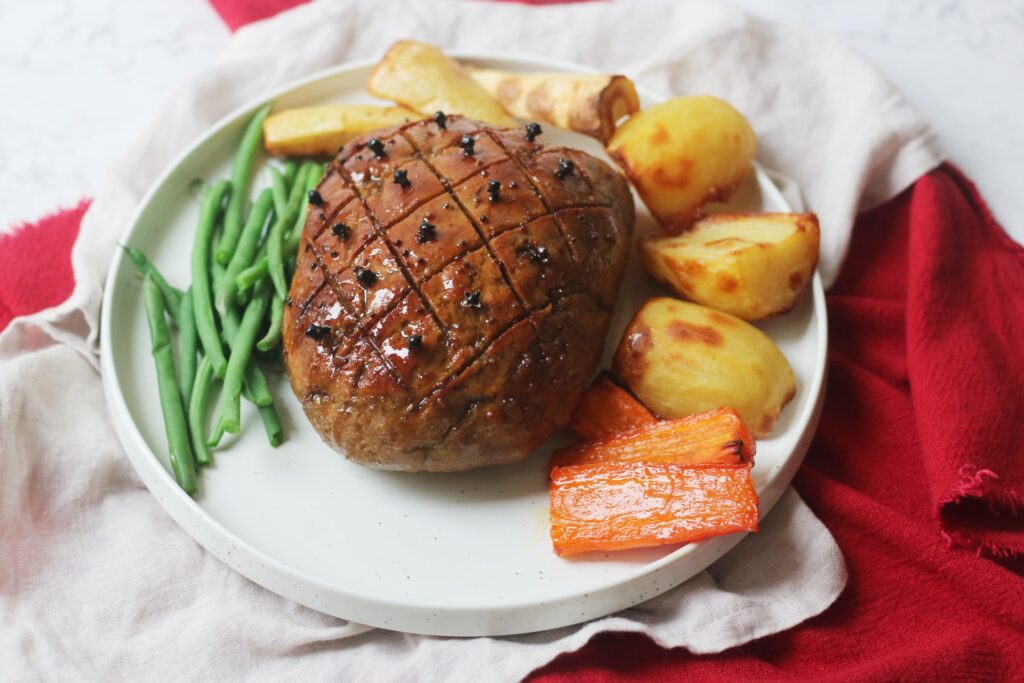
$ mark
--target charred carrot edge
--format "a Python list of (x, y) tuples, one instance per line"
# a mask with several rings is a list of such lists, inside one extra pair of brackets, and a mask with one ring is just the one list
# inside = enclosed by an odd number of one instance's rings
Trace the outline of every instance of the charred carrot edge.
[(555, 552), (562, 557), (597, 551), (610, 551), (690, 542), (741, 531), (757, 531), (759, 527), (758, 498), (750, 477), (750, 465), (678, 465), (661, 462), (618, 462), (556, 468), (553, 472), (550, 496), (551, 536)]
[(740, 415), (732, 408), (720, 408), (712, 411), (674, 420), (664, 420), (607, 438), (583, 443), (558, 450), (552, 455), (552, 467), (558, 467), (620, 461), (658, 461), (679, 464), (737, 464), (752, 461), (756, 450), (754, 441)]
[(658, 420), (650, 410), (628, 392), (617, 385), (605, 374), (601, 374), (582, 395), (574, 410), (568, 427), (580, 437), (588, 440), (605, 438), (644, 426), (655, 424)]

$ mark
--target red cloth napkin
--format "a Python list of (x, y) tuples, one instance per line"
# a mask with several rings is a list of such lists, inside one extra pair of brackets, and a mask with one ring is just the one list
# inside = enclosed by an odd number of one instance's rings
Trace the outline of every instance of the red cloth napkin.
[(0, 235), (0, 332), (15, 317), (29, 314), (62, 303), (71, 293), (75, 285), (70, 256), (72, 246), (78, 233), (79, 223), (90, 202), (83, 199), (75, 208), (57, 212), (34, 223), (18, 225), (13, 231)]
[[(830, 324), (829, 382), (821, 426), (795, 484), (802, 496), (833, 533), (847, 560), (850, 578), (847, 590), (827, 612), (794, 629), (715, 656), (694, 656), (683, 650), (664, 650), (636, 635), (601, 635), (580, 651), (560, 658), (534, 675), (537, 680), (691, 677), (717, 680), (722, 678), (1005, 679), (1024, 677), (1024, 578), (1024, 463), (1018, 443), (1024, 430), (1024, 356), (1024, 251), (1001, 231), (970, 182), (949, 165), (928, 174), (900, 197), (859, 218), (843, 273), (828, 297)], [(15, 316), (65, 299), (74, 284), (69, 265), (70, 246), (86, 203), (0, 239), (0, 330)], [(299, 3), (294, 0), (210, 0), (232, 29)]]
[(580, 651), (557, 659), (534, 676), (541, 681), (682, 678), (693, 680), (752, 678), (891, 680), (1007, 680), (1024, 678), (1024, 577), (1024, 516), (1018, 502), (1024, 487), (1024, 454), (1018, 444), (1024, 435), (1024, 401), (1017, 395), (1024, 386), (1024, 249), (1010, 240), (993, 219), (971, 182), (949, 165), (924, 176), (908, 192), (858, 219), (843, 272), (828, 296), (830, 339), (828, 388), (820, 428), (795, 482), (798, 492), (832, 532), (847, 560), (849, 579), (846, 591), (828, 611), (796, 628), (714, 656), (694, 656), (684, 650), (666, 651), (635, 635), (601, 635)]

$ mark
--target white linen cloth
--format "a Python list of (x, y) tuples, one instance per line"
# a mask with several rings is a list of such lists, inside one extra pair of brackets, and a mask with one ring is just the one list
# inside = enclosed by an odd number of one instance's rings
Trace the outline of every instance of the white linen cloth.
[(647, 603), (586, 625), (512, 638), (430, 638), (378, 630), (315, 613), (262, 589), (221, 564), (178, 529), (140, 482), (122, 452), (107, 415), (97, 368), (98, 314), (103, 282), (117, 241), (145, 190), (182, 149), (220, 117), (278, 85), (346, 60), (380, 55), (391, 41), (408, 36), (447, 47), (540, 54), (625, 74), (666, 95), (709, 93), (728, 99), (751, 120), (759, 136), (758, 160), (795, 181), (823, 226), (821, 273), (830, 284), (841, 266), (855, 213), (892, 197), (942, 160), (930, 129), (871, 66), (830, 39), (762, 21), (716, 2), (664, 0), (535, 7), (490, 3), (324, 0), (243, 28), (217, 63), (171, 91), (154, 123), (112, 164), (110, 177), (84, 218), (72, 257), (77, 286), (68, 303), (14, 323), (0, 337), (0, 657), (5, 678), (145, 680), (356, 678), (360, 680), (512, 680), (583, 644), (597, 631), (642, 631), (665, 647), (682, 646), (699, 653), (720, 651), (796, 625), (830, 606), (846, 583), (842, 556), (829, 533), (792, 489), (782, 497), (757, 534), (748, 537), (726, 557), (687, 583)]

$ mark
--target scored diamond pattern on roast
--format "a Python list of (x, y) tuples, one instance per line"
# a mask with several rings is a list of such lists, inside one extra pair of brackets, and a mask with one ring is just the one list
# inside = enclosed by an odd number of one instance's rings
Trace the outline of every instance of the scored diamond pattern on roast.
[(488, 135), (477, 134), (469, 136), (473, 141), (472, 153), (467, 155), (467, 150), (456, 141), (452, 146), (440, 149), (427, 155), (431, 164), (439, 176), (444, 178), (450, 186), (454, 187), (460, 184), (470, 177), (483, 171), (495, 164), (507, 161), (508, 157), (502, 148), (492, 139)]
[(413, 158), (413, 149), (400, 133), (396, 132), (369, 139), (381, 142), (380, 148), (376, 150), (365, 146), (344, 158), (338, 160), (345, 176), (358, 187), (363, 188), (369, 187), (378, 180)]
[(553, 291), (565, 285), (577, 270), (568, 246), (551, 216), (544, 216), (528, 223), (520, 229), (508, 231), (493, 240), (492, 245), (497, 256), (506, 266), (513, 284), (520, 297), (531, 309), (540, 308), (556, 296)]
[[(545, 198), (548, 208), (553, 211), (581, 205), (604, 206), (609, 205), (597, 196), (587, 178), (583, 166), (578, 159), (581, 155), (573, 154), (566, 155), (556, 151), (549, 151), (536, 155), (531, 159), (528, 167), (531, 179), (541, 195)], [(560, 172), (560, 166), (566, 161), (572, 163), (570, 172)]]
[(626, 259), (633, 220), (632, 199), (625, 181), (606, 165), (577, 150), (548, 148), (527, 140), (523, 129), (497, 129), (453, 114), (441, 128), (435, 120), (418, 121), (354, 139), (340, 151), (318, 189), (325, 201), (307, 222), (285, 318), (285, 355), (292, 384), (314, 425), (327, 441), (358, 461), (384, 468), (449, 470), (518, 459), (564, 419), (599, 359), (611, 306)]
[(483, 243), (472, 222), (450, 196), (443, 194), (422, 205), (400, 221), (388, 229), (388, 235), (417, 284), (421, 284), (434, 274), (463, 254), (479, 249)]
[(478, 249), (460, 257), (425, 283), (421, 289), (423, 297), (433, 303), (439, 317), (457, 347), (467, 346), (482, 349), (503, 330), (526, 315), (496, 262), (486, 250)]
[[(335, 278), (348, 268), (355, 257), (376, 235), (375, 225), (360, 201), (351, 201), (334, 214), (326, 227), (319, 230), (313, 242), (318, 261), (323, 264), (325, 271)], [(317, 233), (309, 232), (310, 236)]]
[(360, 321), (359, 329), (365, 328), (384, 315), (410, 288), (410, 284), (400, 269), (390, 250), (382, 238), (376, 237), (358, 253), (349, 266), (337, 274), (327, 274), (328, 284), (333, 290), (344, 308)]
[(423, 157), (430, 157), (444, 150), (457, 147), (461, 138), (466, 135), (475, 138), (481, 134), (483, 130), (482, 124), (473, 120), (460, 117), (451, 117), (443, 128), (429, 121), (419, 122), (402, 127), (401, 131), (404, 136), (418, 151)]
[(355, 194), (344, 181), (338, 171), (332, 169), (327, 172), (318, 189), (323, 200), (322, 204), (311, 211), (307, 220), (306, 234), (314, 240), (334, 223), (334, 218), (344, 208), (350, 206), (355, 198)]
[[(454, 190), (456, 198), (480, 227), (487, 238), (546, 214), (546, 207), (534, 192), (527, 178), (511, 160), (505, 160), (486, 169), (471, 177)], [(487, 186), (494, 181), (500, 183), (500, 189), (496, 200), (491, 199)]]
[(380, 358), (371, 359), (371, 363), (389, 363), (409, 391), (416, 395), (426, 395), (468, 359), (473, 351), (468, 347), (453, 347), (445, 333), (430, 314), (417, 292), (411, 292), (370, 331), (368, 337), (381, 352)]
[(409, 186), (404, 186), (394, 181), (394, 170), (390, 171), (378, 181), (366, 187), (365, 202), (368, 210), (384, 228), (389, 227), (406, 215), (420, 203), (426, 199), (436, 197), (444, 193), (444, 188), (428, 165), (421, 161), (416, 160), (403, 163), (395, 168), (406, 172)]

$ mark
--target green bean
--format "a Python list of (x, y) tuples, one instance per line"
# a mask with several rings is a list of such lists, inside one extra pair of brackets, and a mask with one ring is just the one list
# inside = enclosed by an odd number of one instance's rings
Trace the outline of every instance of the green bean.
[[(320, 164), (313, 162), (306, 162), (306, 168), (305, 185), (302, 194), (307, 197), (309, 192), (319, 185), (324, 173), (324, 167)], [(308, 214), (309, 205), (306, 202), (301, 209), (301, 213), (293, 226), (292, 232), (297, 230), (301, 232), (305, 225)]]
[(238, 244), (242, 228), (242, 220), (248, 195), (251, 178), (251, 171), (254, 155), (261, 142), (263, 121), (272, 107), (271, 102), (258, 109), (249, 121), (243, 134), (241, 143), (233, 161), (231, 183), (232, 191), (225, 215), (223, 235), (215, 255), (217, 261), (223, 265), (227, 265)]
[[(226, 267), (214, 261), (213, 261), (210, 268), (211, 276), (211, 283), (214, 289), (217, 289), (226, 272)], [(225, 339), (230, 346), (230, 341), (226, 336), (226, 331), (225, 334)]]
[(180, 394), (178, 389), (168, 328), (166, 323), (164, 302), (159, 287), (151, 276), (147, 276), (144, 286), (144, 301), (151, 338), (151, 348), (155, 363), (160, 401), (169, 448), (171, 463), (175, 478), (181, 488), (191, 495), (197, 490), (194, 462)]
[[(249, 363), (245, 370), (244, 383), (245, 394), (246, 398), (258, 406), (265, 406), (272, 402), (272, 397), (266, 377), (261, 370), (257, 367), (254, 359), (250, 359)], [(234, 344), (240, 325), (237, 312), (232, 306), (222, 319), (225, 338), (230, 346)]]
[(273, 403), (273, 397), (267, 380), (265, 375), (256, 364), (254, 359), (250, 358), (249, 363), (245, 369), (244, 382), (243, 388), (247, 391), (244, 394), (247, 399), (258, 407), (262, 407)]
[(294, 181), (299, 167), (299, 164), (293, 159), (287, 159), (282, 168), (282, 173), (287, 186), (290, 187)]
[[(286, 236), (282, 250), (284, 259), (294, 261), (297, 253), (308, 216), (308, 203), (302, 205), (302, 208), (291, 229)], [(304, 194), (307, 193), (318, 185), (323, 174), (323, 167), (310, 161), (306, 166), (307, 173)]]
[(284, 433), (275, 405), (271, 404), (266, 406), (261, 406), (258, 410), (271, 446), (277, 448), (284, 440)]
[(269, 258), (265, 255), (260, 258), (251, 266), (242, 271), (236, 278), (236, 284), (239, 292), (244, 293), (267, 276), (269, 272)]
[(280, 341), (283, 317), (284, 300), (278, 296), (275, 290), (271, 299), (270, 306), (270, 322), (268, 330), (265, 335), (255, 346), (261, 351), (267, 351), (277, 346)]
[[(276, 409), (271, 400), (265, 405), (256, 405), (271, 445), (275, 447), (283, 442), (284, 436)], [(208, 447), (217, 447), (225, 434), (219, 406), (214, 424), (215, 428), (213, 433), (206, 442)], [(243, 385), (242, 396), (253, 403), (253, 397)]]
[(212, 363), (208, 357), (204, 357), (199, 366), (188, 407), (188, 424), (197, 463), (201, 465), (209, 465), (212, 461), (205, 434), (205, 423), (213, 375), (213, 368)]
[(276, 169), (271, 169), (271, 187), (274, 203), (274, 208), (278, 215), (286, 213), (289, 194), (289, 185), (284, 175)]
[(223, 378), (227, 368), (227, 360), (223, 352), (222, 341), (218, 333), (214, 316), (211, 286), (211, 261), (210, 256), (213, 234), (219, 209), (224, 196), (231, 187), (229, 181), (222, 180), (205, 190), (200, 211), (200, 219), (193, 249), (191, 263), (193, 299), (193, 306), (197, 331), (206, 355), (211, 358), (216, 376)]
[(289, 208), (293, 207), (295, 211), (299, 210), (300, 204), (306, 197), (304, 176), (309, 170), (309, 163), (304, 163), (298, 166), (288, 187), (289, 192), (288, 197)]
[[(303, 165), (305, 172), (304, 178), (305, 182), (302, 193), (308, 196), (309, 191), (313, 189), (318, 185), (323, 174), (323, 167), (319, 164), (312, 162), (308, 162)], [(304, 202), (301, 207), (300, 211), (288, 233), (289, 236), (297, 232), (301, 234), (307, 219), (309, 206), (308, 202)]]
[(240, 429), (240, 405), (242, 388), (246, 367), (250, 362), (257, 332), (264, 316), (269, 299), (270, 291), (264, 280), (259, 286), (246, 309), (231, 348), (228, 370), (225, 376), (221, 400), (221, 417), (225, 430), (229, 433), (238, 433)]
[(144, 278), (148, 276), (152, 277), (159, 289), (164, 300), (166, 310), (170, 312), (173, 323), (177, 326), (183, 293), (169, 284), (141, 250), (137, 248), (125, 245), (120, 245)]
[(223, 429), (223, 425), (219, 418), (219, 408), (218, 410), (218, 417), (215, 421), (215, 428), (213, 433), (206, 442), (208, 447), (213, 448), (219, 445), (220, 442), (225, 434), (225, 430)]
[(195, 379), (198, 342), (193, 307), (191, 286), (185, 293), (180, 304), (178, 341), (180, 368), (180, 385), (185, 405), (189, 405)]
[(216, 283), (216, 302), (217, 310), (223, 313), (234, 301), (237, 286), (234, 280), (238, 273), (251, 264), (259, 245), (259, 241), (268, 215), (271, 211), (273, 198), (273, 194), (270, 189), (264, 189), (257, 199), (243, 229), (237, 246), (225, 271), (225, 276)]
[(278, 217), (268, 235), (266, 242), (268, 262), (268, 271), (277, 293), (282, 299), (286, 298), (288, 288), (284, 265), (284, 241), (289, 228), (297, 219), (301, 207), (305, 207), (309, 176), (316, 164), (304, 164), (299, 170), (295, 181), (290, 191), (289, 200), (286, 212)]

